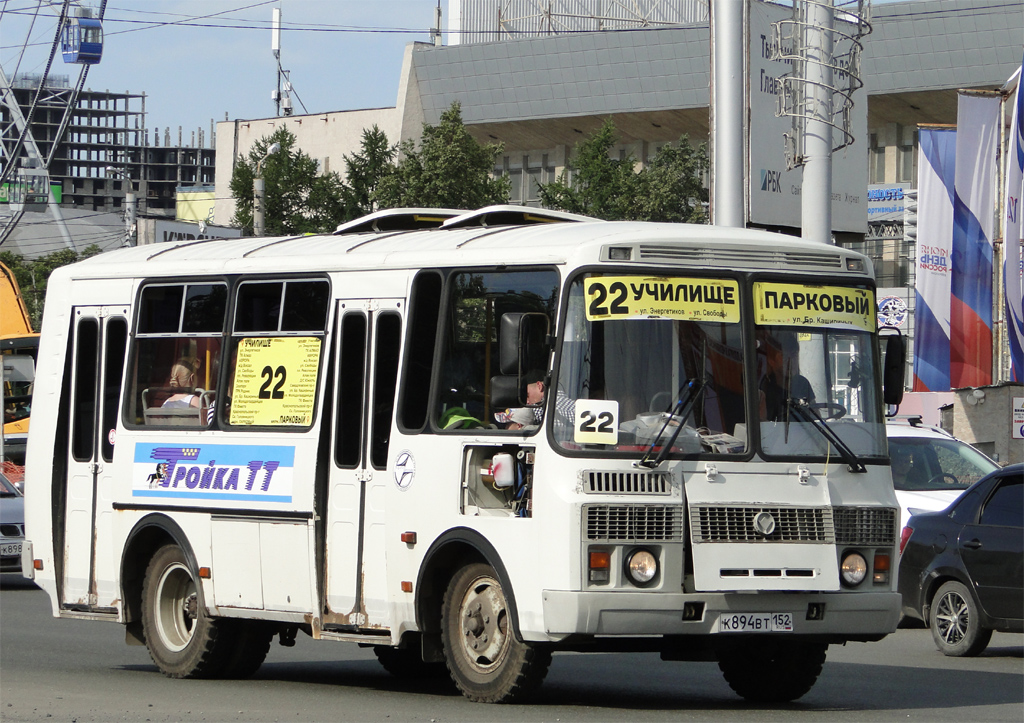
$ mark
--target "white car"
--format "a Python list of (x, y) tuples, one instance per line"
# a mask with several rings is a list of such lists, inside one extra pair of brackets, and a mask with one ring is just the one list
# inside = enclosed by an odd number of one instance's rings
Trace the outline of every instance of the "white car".
[(945, 510), (966, 489), (990, 472), (1000, 468), (998, 464), (970, 445), (939, 429), (907, 423), (889, 422), (886, 427), (895, 491), (901, 510), (900, 530), (911, 516), (917, 512)]

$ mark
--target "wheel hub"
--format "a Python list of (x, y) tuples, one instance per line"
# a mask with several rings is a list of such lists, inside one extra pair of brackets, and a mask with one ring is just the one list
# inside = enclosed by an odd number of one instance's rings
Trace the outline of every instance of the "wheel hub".
[(462, 610), (462, 628), (464, 649), (468, 657), (476, 666), (486, 669), (492, 668), (500, 663), (507, 646), (507, 615), (504, 598), (496, 582), (492, 580), (481, 580), (467, 591)]

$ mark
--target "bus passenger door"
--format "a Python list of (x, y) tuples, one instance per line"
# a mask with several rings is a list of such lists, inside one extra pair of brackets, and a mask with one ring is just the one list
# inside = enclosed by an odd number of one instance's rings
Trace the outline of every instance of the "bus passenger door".
[(115, 582), (115, 556), (112, 547), (112, 464), (127, 340), (127, 307), (75, 307), (73, 314), (74, 323), (72, 339), (70, 429), (67, 454), (62, 604), (69, 607), (115, 608), (118, 594)]
[(326, 545), (326, 592), (327, 612), (323, 624), (378, 629), (388, 629), (385, 557), (384, 551), (385, 499), (389, 477), (387, 468), (387, 448), (392, 424), (402, 323), (396, 303), (391, 301), (357, 302), (341, 301), (338, 313), (336, 392), (333, 451), (327, 506)]

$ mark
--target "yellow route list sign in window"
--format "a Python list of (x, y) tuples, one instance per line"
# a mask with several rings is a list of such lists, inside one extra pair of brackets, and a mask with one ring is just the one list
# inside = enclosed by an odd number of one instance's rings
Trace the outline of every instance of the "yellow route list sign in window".
[(268, 426), (292, 425), (309, 426), (312, 422), (320, 355), (321, 341), (318, 337), (258, 337), (241, 339), (238, 346), (230, 418), (231, 425)]

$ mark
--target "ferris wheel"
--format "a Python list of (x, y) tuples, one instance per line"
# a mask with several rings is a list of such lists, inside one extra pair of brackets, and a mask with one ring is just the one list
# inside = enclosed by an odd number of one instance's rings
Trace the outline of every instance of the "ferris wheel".
[[(91, 5), (75, 0), (40, 0), (34, 6), (9, 9), (6, 0), (0, 7), (0, 19), (6, 19), (5, 26), (19, 25), (25, 28), (24, 42), (4, 49), (5, 55), (0, 60), (0, 104), (6, 111), (0, 119), (0, 195), (6, 192), (8, 211), (5, 217), (0, 204), (0, 244), (9, 236), (25, 212), (42, 212), (49, 208), (67, 245), (75, 248), (50, 187), (48, 169), (73, 114), (90, 68), (101, 60), (103, 48), (102, 22), (107, 0)], [(33, 117), (39, 107), (46, 107), (52, 116), (62, 119), (44, 154), (32, 133)], [(63, 85), (47, 82), (59, 51), (62, 62), (77, 70), (77, 81)], [(30, 99), (26, 107), (17, 101), (16, 89), (29, 90)], [(6, 55), (7, 50), (13, 50), (10, 59)]]

